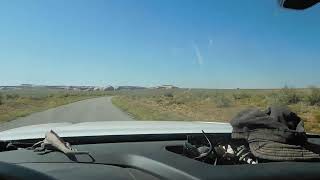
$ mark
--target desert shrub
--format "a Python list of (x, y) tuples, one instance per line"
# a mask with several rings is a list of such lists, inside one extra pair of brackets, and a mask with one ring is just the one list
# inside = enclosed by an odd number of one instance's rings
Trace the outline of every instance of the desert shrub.
[[(72, 95), (68, 93), (64, 93), (57, 96), (60, 98), (66, 98)], [(82, 94), (85, 95), (87, 94)]]
[(314, 117), (317, 123), (320, 123), (320, 112), (318, 112), (314, 114)]
[(286, 105), (299, 103), (297, 102), (301, 101), (301, 98), (295, 89), (289, 88), (286, 86), (285, 87), (281, 89), (279, 93), (276, 97), (277, 99), (278, 97), (278, 101), (279, 103), (277, 104), (284, 104)]
[(6, 94), (6, 98), (7, 100), (12, 99), (13, 99), (12, 95), (10, 94)]
[(307, 94), (306, 100), (309, 105), (316, 105), (320, 106), (320, 89), (315, 87), (313, 87), (311, 88), (311, 92), (308, 96)]
[(53, 94), (50, 94), (49, 93), (48, 98), (52, 98), (56, 95)]
[(18, 99), (19, 97), (19, 95), (17, 94), (6, 94), (6, 98), (7, 100)]
[(298, 93), (296, 89), (289, 88), (286, 86), (283, 88), (278, 92), (274, 92), (265, 96), (267, 101), (269, 105), (287, 105), (299, 103), (302, 99), (301, 95)]
[(156, 103), (160, 103), (164, 101), (160, 98), (154, 98)]
[(206, 92), (200, 92), (198, 96), (199, 98), (199, 99), (203, 100), (208, 98), (211, 96)]
[(2, 93), (0, 93), (0, 105), (4, 104), (3, 103), (4, 97)]
[(229, 107), (231, 104), (231, 100), (225, 96), (223, 95), (218, 95), (220, 96), (216, 96), (214, 99), (214, 103), (215, 101), (216, 106), (221, 108), (224, 107)]
[(286, 104), (282, 102), (279, 98), (279, 94), (277, 93), (273, 93), (269, 94), (267, 97), (266, 95), (266, 100), (268, 105), (284, 105)]
[(166, 92), (165, 94), (164, 92), (164, 96), (169, 98), (173, 98), (174, 96), (172, 92)]
[(33, 100), (42, 100), (46, 97), (36, 96), (31, 96), (30, 99)]
[(20, 95), (18, 94), (13, 94), (13, 98), (16, 99), (20, 98)]
[(251, 95), (247, 93), (243, 92), (239, 92), (241, 93), (235, 93), (234, 92), (233, 97), (235, 100), (246, 99), (251, 98)]

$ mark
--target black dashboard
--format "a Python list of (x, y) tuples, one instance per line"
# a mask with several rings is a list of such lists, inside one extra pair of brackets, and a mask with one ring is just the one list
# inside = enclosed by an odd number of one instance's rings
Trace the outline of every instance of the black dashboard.
[[(185, 141), (185, 135), (181, 134), (177, 135), (150, 135), (101, 137), (93, 144), (90, 140), (94, 137), (70, 138), (67, 141), (71, 142), (76, 149), (90, 152), (91, 157), (85, 154), (76, 156), (71, 158), (60, 152), (39, 153), (24, 149), (13, 150), (0, 152), (0, 160), (3, 162), (25, 167), (36, 171), (55, 179), (122, 179), (126, 180), (139, 179), (153, 180), (162, 179), (181, 179), (185, 180), (192, 179), (287, 179), (320, 179), (320, 163), (316, 162), (277, 162), (265, 163), (254, 165), (219, 165), (215, 166), (188, 158), (172, 151), (169, 147), (181, 147)], [(221, 136), (228, 138), (231, 134), (216, 134), (216, 136)], [(30, 140), (23, 143), (32, 143), (36, 140)], [(313, 138), (314, 141), (318, 141), (318, 138)]]

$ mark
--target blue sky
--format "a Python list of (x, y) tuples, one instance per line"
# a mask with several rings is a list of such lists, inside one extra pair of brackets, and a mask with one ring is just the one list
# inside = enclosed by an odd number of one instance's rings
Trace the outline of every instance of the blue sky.
[(183, 87), (210, 88), (275, 88), (287, 85), (294, 87), (306, 87), (310, 85), (320, 85), (320, 5), (305, 11), (296, 11), (280, 9), (274, 0), (209, 1), (179, 0), (72, 0), (41, 0), (35, 1), (1, 0), (0, 5), (0, 60), (1, 64), (0, 79), (0, 85), (14, 85), (24, 83), (56, 85), (129, 85), (152, 86), (162, 84), (172, 84)]

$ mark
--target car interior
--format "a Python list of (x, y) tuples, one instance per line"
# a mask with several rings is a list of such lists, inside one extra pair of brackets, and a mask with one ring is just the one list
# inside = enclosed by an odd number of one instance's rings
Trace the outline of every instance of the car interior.
[[(209, 159), (203, 160), (188, 157), (184, 152), (184, 148), (187, 138), (192, 138), (194, 142), (205, 143), (207, 137), (211, 142), (218, 141), (222, 143), (233, 143), (230, 133), (212, 134), (204, 135), (200, 133), (198, 134), (174, 134), (152, 135), (129, 135), (109, 136), (87, 137), (77, 137), (63, 138), (72, 145), (76, 149), (89, 152), (89, 154), (79, 154), (71, 156), (58, 151), (36, 152), (27, 148), (40, 140), (36, 139), (6, 142), (1, 142), (1, 149), (0, 158), (2, 161), (0, 171), (0, 175), (1, 179), (27, 179), (31, 178), (42, 179), (104, 179), (108, 176), (108, 179), (218, 179), (270, 179), (274, 178), (281, 179), (320, 179), (320, 162), (276, 162), (268, 161), (257, 164), (237, 163), (226, 160), (219, 160), (214, 164)], [(320, 136), (316, 135), (308, 135), (308, 141), (318, 144), (320, 144)]]

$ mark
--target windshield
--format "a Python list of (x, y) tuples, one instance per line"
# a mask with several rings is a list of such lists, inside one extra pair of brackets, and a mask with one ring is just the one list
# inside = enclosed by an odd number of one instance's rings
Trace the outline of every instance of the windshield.
[(277, 1), (269, 0), (214, 1), (132, 0), (72, 0), (68, 1), (34, 0), (27, 1), (5, 0), (0, 2), (0, 55), (1, 65), (0, 88), (0, 131), (30, 125), (67, 122), (74, 123), (100, 121), (136, 121), (145, 120), (229, 122), (238, 112), (248, 108), (255, 107), (263, 110), (272, 105), (286, 105), (303, 119), (307, 132), (319, 133), (320, 111), (320, 70), (320, 35), (320, 5), (301, 11), (281, 8)]

